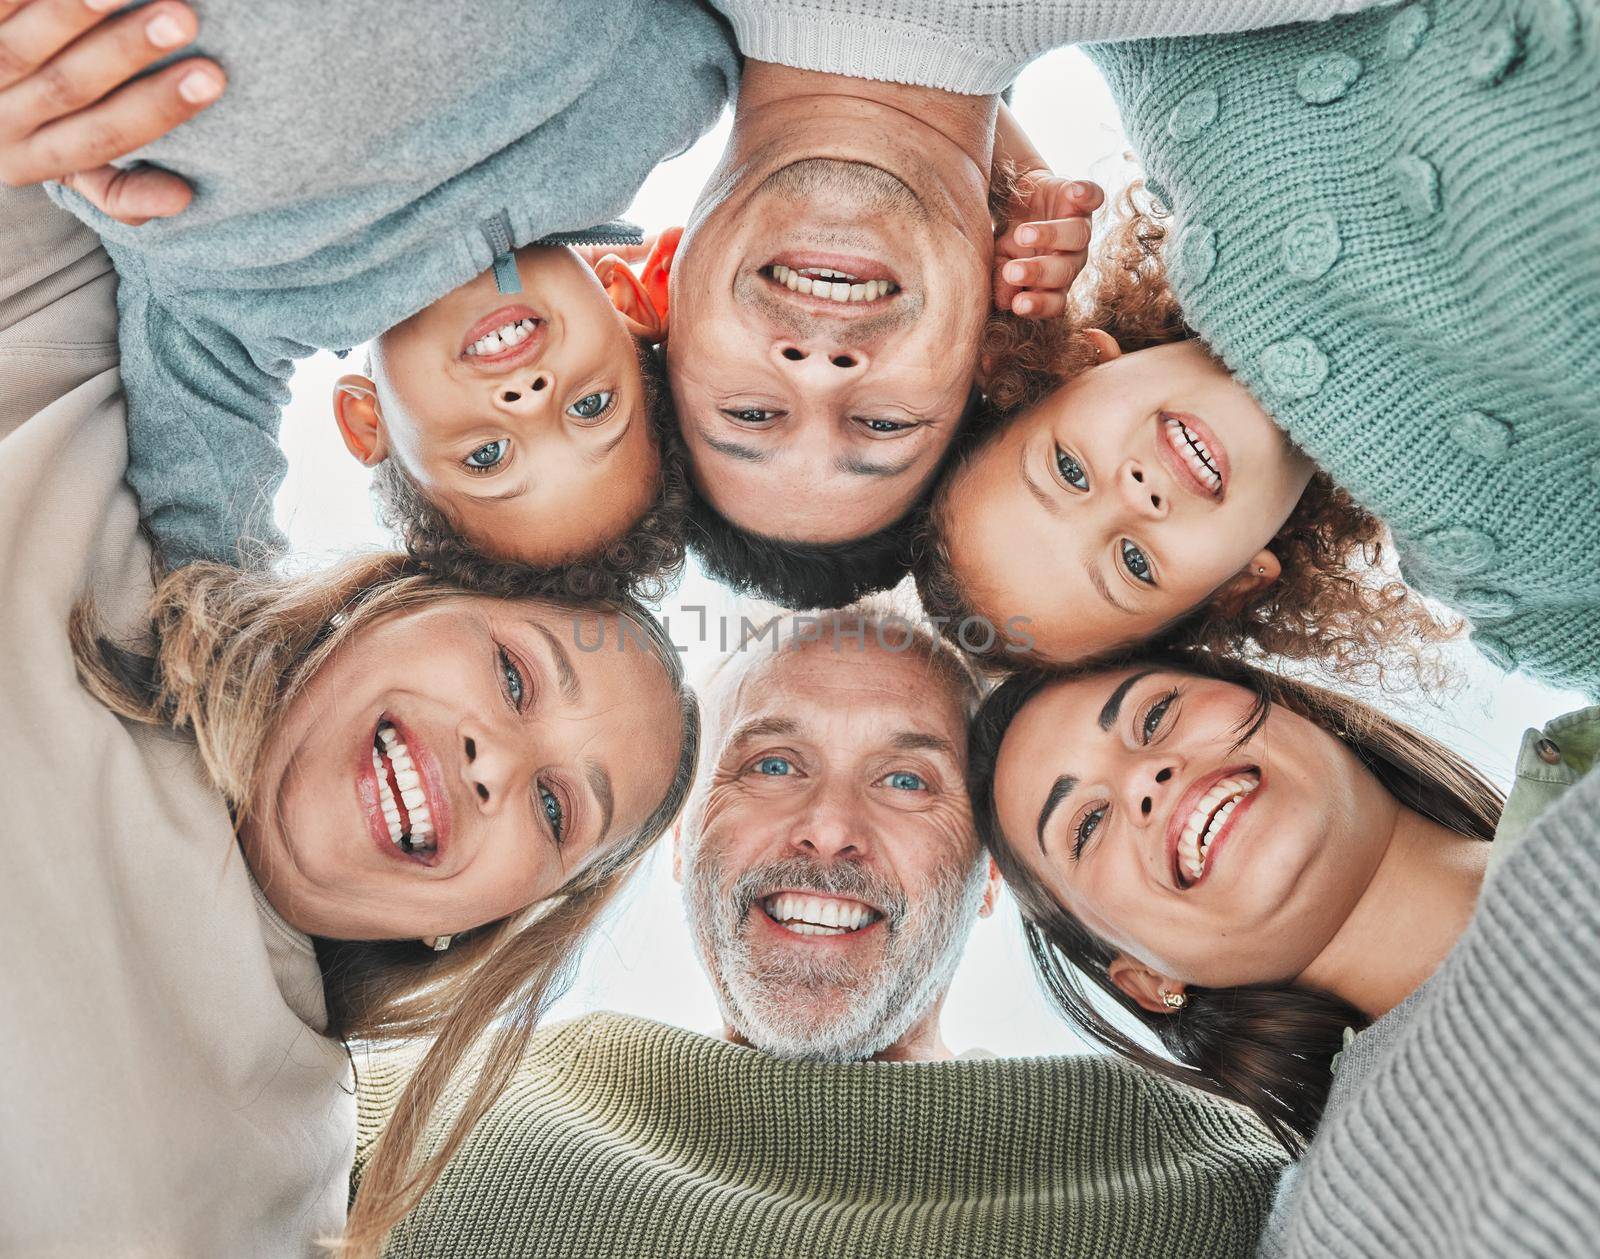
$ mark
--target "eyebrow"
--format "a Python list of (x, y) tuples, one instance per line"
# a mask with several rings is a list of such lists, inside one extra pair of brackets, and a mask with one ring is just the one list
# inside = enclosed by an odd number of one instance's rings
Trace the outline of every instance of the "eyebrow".
[(1098, 715), (1098, 725), (1102, 731), (1109, 731), (1119, 716), (1121, 707), (1128, 693), (1134, 685), (1158, 671), (1153, 669), (1148, 669), (1129, 676), (1115, 688)]
[(901, 751), (926, 751), (942, 753), (955, 758), (956, 750), (954, 745), (950, 740), (938, 735), (917, 731), (902, 731), (894, 735), (891, 740), (891, 748)]
[(1044, 853), (1044, 834), (1047, 823), (1055, 810), (1076, 788), (1079, 780), (1071, 775), (1060, 775), (1053, 783), (1039, 815), (1036, 828), (1038, 847)]
[(1092, 559), (1086, 559), (1084, 563), (1085, 572), (1091, 584), (1099, 595), (1114, 608), (1126, 614), (1133, 614), (1138, 610), (1120, 601), (1115, 597)]
[(514, 487), (496, 494), (481, 495), (468, 490), (461, 491), (475, 502), (484, 503), (500, 502), (518, 497), (527, 492), (531, 483), (527, 478)]
[(626, 437), (631, 430), (635, 416), (631, 415), (621, 425), (615, 435), (602, 445), (594, 452), (585, 456), (586, 460), (592, 464), (598, 464), (608, 457)]
[(614, 795), (611, 777), (605, 767), (596, 762), (590, 761), (585, 764), (584, 771), (590, 786), (599, 804), (601, 812), (601, 823), (597, 836), (597, 842), (604, 840), (610, 830), (614, 814)]
[(836, 470), (851, 474), (881, 478), (892, 478), (901, 475), (912, 467), (917, 461), (916, 455), (898, 463), (880, 464), (867, 462), (846, 454), (835, 463)]
[(581, 684), (573, 667), (570, 657), (555, 635), (544, 626), (536, 622), (530, 622), (533, 629), (547, 642), (556, 666), (559, 686), (564, 697), (571, 705), (580, 702), (582, 698)]
[(712, 449), (718, 452), (746, 462), (759, 463), (769, 462), (773, 457), (772, 452), (741, 445), (713, 436), (702, 426), (697, 426), (702, 440)]
[(799, 727), (797, 722), (789, 718), (769, 717), (750, 720), (736, 727), (724, 744), (725, 750), (748, 740), (772, 735), (789, 736), (797, 733)]
[(1019, 469), (1021, 477), (1032, 496), (1049, 512), (1054, 515), (1059, 514), (1060, 506), (1056, 499), (1045, 491), (1033, 477), (1027, 465), (1028, 449), (1024, 445), (1019, 462)]

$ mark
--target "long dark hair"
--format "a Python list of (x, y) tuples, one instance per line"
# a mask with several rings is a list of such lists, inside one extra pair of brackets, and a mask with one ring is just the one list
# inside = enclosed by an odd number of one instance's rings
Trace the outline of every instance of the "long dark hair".
[[(1362, 1029), (1369, 1021), (1356, 1007), (1329, 993), (1286, 985), (1257, 985), (1220, 989), (1186, 987), (1187, 1003), (1176, 1012), (1149, 1013), (1111, 981), (1109, 967), (1120, 952), (1087, 930), (1014, 855), (999, 825), (994, 796), (996, 762), (1006, 731), (1028, 701), (1064, 674), (1033, 671), (1014, 676), (990, 694), (973, 725), (969, 758), (969, 784), (980, 838), (997, 862), (1021, 908), (1027, 945), (1042, 986), (1063, 1016), (1097, 1043), (1153, 1071), (1249, 1107), (1292, 1155), (1299, 1153), (1319, 1123), (1332, 1083), (1331, 1065), (1347, 1027)], [(1246, 738), (1260, 727), (1272, 705), (1280, 705), (1315, 723), (1349, 748), (1400, 804), (1462, 835), (1491, 840), (1504, 798), (1477, 770), (1439, 742), (1355, 699), (1203, 651), (1139, 656), (1138, 664), (1229, 682), (1250, 690), (1256, 699), (1239, 732)], [(1174, 1062), (1145, 1048), (1100, 1012), (1087, 979), (1156, 1035)]]

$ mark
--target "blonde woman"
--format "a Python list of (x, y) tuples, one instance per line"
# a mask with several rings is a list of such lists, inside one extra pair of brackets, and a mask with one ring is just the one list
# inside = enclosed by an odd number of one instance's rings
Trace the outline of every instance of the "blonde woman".
[[(0, 191), (0, 843), (7, 856), (0, 906), (11, 946), (0, 989), (6, 1207), (0, 1225), (4, 1253), (292, 1254), (342, 1234), (349, 1253), (371, 1253), (496, 1093), (583, 936), (636, 860), (678, 812), (694, 759), (698, 720), (674, 653), (646, 614), (634, 607), (580, 608), (452, 588), (394, 556), (369, 556), (302, 580), (198, 564), (152, 580), (133, 498), (122, 482), (126, 453), (110, 264), (92, 237), (35, 190)], [(344, 1228), (354, 1120), (348, 1039), (436, 1037)], [(444, 1082), (474, 1044), (474, 1098), (441, 1148), (413, 1166), (414, 1140)]]

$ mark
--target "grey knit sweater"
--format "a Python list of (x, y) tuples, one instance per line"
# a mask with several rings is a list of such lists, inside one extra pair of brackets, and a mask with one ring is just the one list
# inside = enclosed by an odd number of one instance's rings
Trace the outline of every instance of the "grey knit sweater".
[[(660, 1023), (612, 1014), (595, 1014), (540, 1032), (509, 1088), (468, 1137), (442, 1177), (393, 1237), (388, 1254), (436, 1259), (532, 1256), (638, 1259), (1174, 1259), (1252, 1254), (1282, 1161), (1280, 1150), (1246, 1114), (1210, 1097), (1173, 1085), (1107, 1055), (926, 1063), (817, 1064), (789, 1061)], [(358, 1176), (410, 1070), (409, 1056), (379, 1056), (358, 1065)], [(460, 1102), (448, 1098), (423, 1141), (429, 1149)]]
[(1394, 0), (711, 0), (730, 21), (742, 53), (748, 58), (809, 70), (931, 87), (966, 94), (994, 94), (1006, 89), (1030, 60), (1063, 45), (1109, 40), (1232, 32), (1304, 21), (1318, 21)]
[(1600, 1211), (1600, 895), (1600, 771), (1592, 771), (1540, 817), (1487, 883), (1470, 926), (1441, 967), (1423, 987), (1355, 1039), (1342, 1055), (1326, 1115), (1309, 1152), (1286, 1179), (1263, 1242), (1262, 1256), (1302, 1259), (1502, 1259), (1514, 1255), (1562, 1259), (1596, 1252), (1594, 1220)]

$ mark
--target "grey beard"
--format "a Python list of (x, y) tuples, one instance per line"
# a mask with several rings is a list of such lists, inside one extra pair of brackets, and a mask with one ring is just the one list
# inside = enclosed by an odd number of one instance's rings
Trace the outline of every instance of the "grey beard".
[[(716, 865), (694, 854), (685, 884), (686, 910), (705, 966), (728, 1024), (752, 1046), (779, 1057), (822, 1062), (852, 1062), (871, 1058), (899, 1040), (949, 985), (981, 908), (987, 864), (977, 857), (968, 866), (943, 869), (924, 898), (911, 905), (897, 886), (852, 864), (788, 859), (746, 871), (727, 894), (718, 895)], [(852, 897), (884, 908), (886, 944), (881, 959), (865, 974), (852, 960), (795, 949), (758, 958), (748, 941), (748, 915), (764, 911), (755, 902), (778, 887)]]

